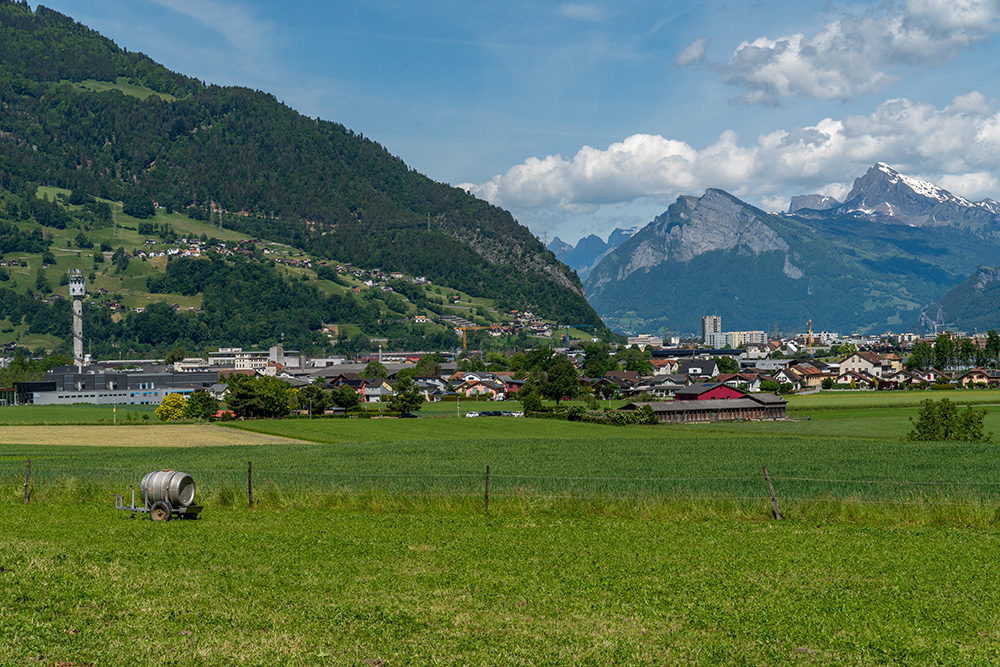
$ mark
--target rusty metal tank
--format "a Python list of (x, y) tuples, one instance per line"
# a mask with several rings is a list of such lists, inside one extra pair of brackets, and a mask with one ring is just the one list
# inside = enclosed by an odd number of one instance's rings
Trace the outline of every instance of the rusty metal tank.
[(195, 491), (195, 484), (193, 479), (189, 474), (174, 470), (162, 470), (148, 473), (143, 478), (140, 484), (140, 491), (141, 497), (146, 507), (151, 507), (156, 501), (163, 501), (168, 502), (172, 508), (182, 508), (190, 506), (194, 503)]

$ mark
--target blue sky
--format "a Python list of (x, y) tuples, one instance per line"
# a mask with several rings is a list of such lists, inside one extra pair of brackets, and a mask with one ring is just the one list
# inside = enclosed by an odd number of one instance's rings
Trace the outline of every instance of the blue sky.
[(584, 235), (645, 224), (682, 194), (700, 195), (708, 187), (720, 187), (768, 210), (784, 210), (791, 195), (820, 192), (842, 198), (856, 178), (878, 160), (973, 199), (1000, 198), (1000, 0), (922, 0), (817, 4), (779, 0), (752, 3), (696, 2), (460, 2), (453, 0), (364, 2), (221, 0), (48, 0), (45, 4), (95, 29), (129, 50), (142, 51), (168, 67), (209, 82), (263, 89), (305, 115), (337, 121), (375, 140), (428, 177), (461, 186), (509, 210), (541, 238), (574, 241)]

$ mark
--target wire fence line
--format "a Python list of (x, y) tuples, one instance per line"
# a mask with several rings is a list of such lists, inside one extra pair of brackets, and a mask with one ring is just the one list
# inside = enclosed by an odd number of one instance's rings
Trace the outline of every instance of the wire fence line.
[[(1000, 482), (982, 481), (871, 479), (846, 479), (770, 474), (775, 496), (770, 495), (765, 474), (731, 475), (606, 477), (511, 474), (482, 472), (456, 473), (324, 471), (273, 470), (250, 465), (245, 469), (184, 469), (195, 479), (200, 497), (224, 496), (234, 504), (251, 493), (266, 497), (270, 494), (324, 494), (344, 497), (372, 495), (401, 498), (438, 498), (491, 500), (550, 501), (565, 500), (614, 502), (681, 501), (695, 503), (731, 502), (756, 504), (765, 503), (781, 503), (856, 503), (860, 505), (985, 506), (1000, 506)], [(87, 489), (90, 493), (126, 493), (137, 486), (149, 469), (52, 464), (44, 459), (31, 460), (0, 460), (0, 488), (7, 498), (44, 498), (54, 491)]]

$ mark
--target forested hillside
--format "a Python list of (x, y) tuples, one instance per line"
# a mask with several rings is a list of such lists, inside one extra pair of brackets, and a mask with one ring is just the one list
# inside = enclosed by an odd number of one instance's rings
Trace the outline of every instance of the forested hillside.
[[(73, 20), (41, 6), (33, 13), (26, 2), (0, 1), (0, 186), (26, 201), (36, 185), (58, 186), (83, 196), (125, 203), (137, 218), (155, 205), (208, 221), (222, 220), (228, 228), (302, 248), (310, 253), (360, 265), (411, 273), (474, 295), (496, 299), (499, 308), (528, 308), (555, 320), (600, 324), (596, 314), (586, 301), (579, 280), (506, 212), (462, 191), (419, 175), (378, 144), (336, 123), (304, 117), (266, 93), (239, 88), (211, 86), (171, 72), (139, 53), (129, 53)], [(98, 81), (147, 87), (158, 94), (142, 98), (115, 90), (94, 93)]]

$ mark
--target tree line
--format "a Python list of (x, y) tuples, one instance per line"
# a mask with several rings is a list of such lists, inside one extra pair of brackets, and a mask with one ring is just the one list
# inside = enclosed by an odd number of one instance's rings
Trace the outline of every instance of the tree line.
[(948, 334), (939, 334), (932, 344), (922, 340), (915, 343), (906, 363), (906, 367), (910, 369), (928, 370), (934, 367), (942, 371), (972, 367), (1000, 367), (1000, 334), (990, 329), (982, 346), (968, 337), (958, 338)]

